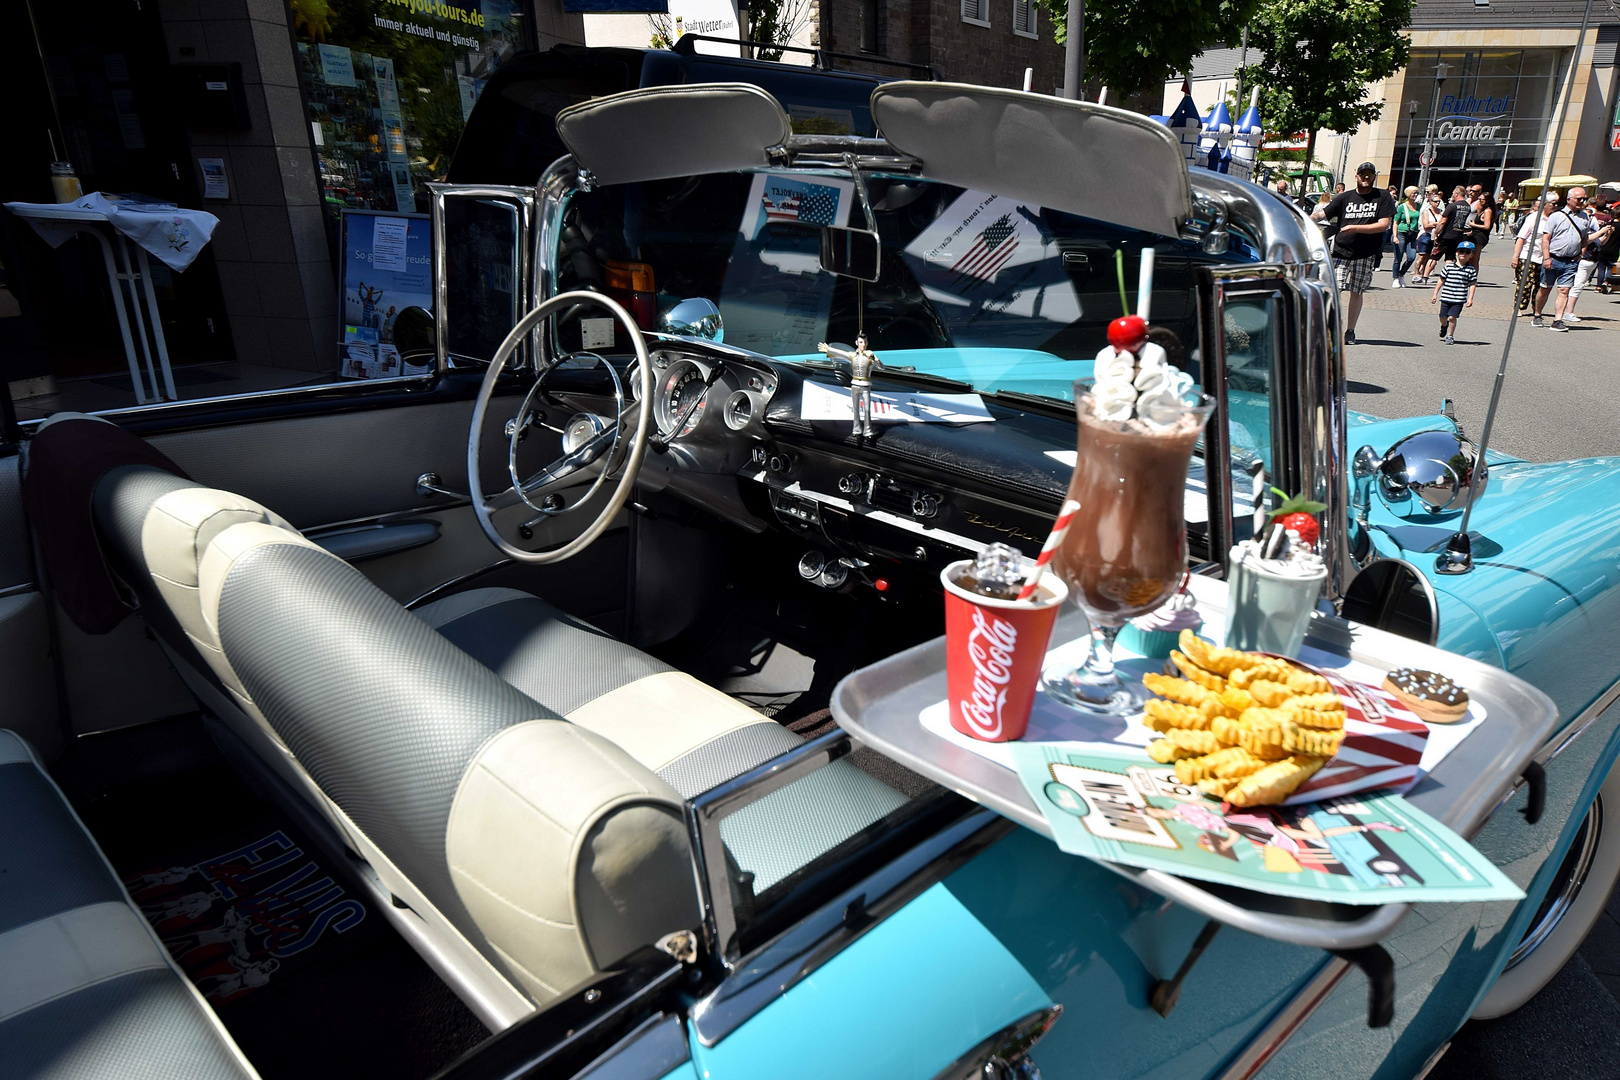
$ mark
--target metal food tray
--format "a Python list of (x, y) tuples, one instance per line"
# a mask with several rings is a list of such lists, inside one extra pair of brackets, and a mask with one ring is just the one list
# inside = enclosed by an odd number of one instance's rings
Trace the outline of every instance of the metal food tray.
[[(1315, 617), (1306, 640), (1306, 661), (1310, 650), (1346, 657), (1383, 671), (1409, 666), (1441, 672), (1466, 689), (1487, 713), (1482, 722), (1404, 797), (1466, 839), (1473, 837), (1510, 794), (1530, 761), (1557, 728), (1558, 710), (1548, 695), (1503, 670), (1386, 632), (1337, 618)], [(976, 802), (1050, 838), (1052, 831), (1014, 771), (953, 744), (922, 727), (918, 714), (946, 696), (945, 641), (942, 636), (850, 674), (834, 690), (830, 709), (841, 726), (863, 744)], [(1230, 926), (1278, 941), (1331, 950), (1355, 949), (1377, 943), (1391, 933), (1411, 906), (1405, 902), (1371, 907), (1279, 897), (1255, 891), (1180, 878), (1166, 872), (1105, 862), (1106, 867), (1165, 897)], [(1193, 577), (1189, 583), (1207, 627), (1223, 625), (1227, 585), (1217, 580)], [(1060, 644), (1087, 633), (1085, 616), (1072, 610), (1059, 619), (1052, 641)]]

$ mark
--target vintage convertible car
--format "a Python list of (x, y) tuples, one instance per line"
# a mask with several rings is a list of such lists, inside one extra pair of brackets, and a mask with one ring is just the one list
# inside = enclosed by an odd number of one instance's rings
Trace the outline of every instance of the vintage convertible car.
[[(517, 242), (504, 256), (532, 294), (485, 363), (448, 346), (466, 302), (440, 277), (437, 371), (426, 377), (137, 408), (10, 429), (0, 619), (6, 685), (0, 780), (0, 1076), (79, 1075), (308, 1073), (311, 1034), (231, 1020), (245, 992), (359, 1001), (389, 992), (387, 975), (275, 983), (313, 937), (385, 921), (491, 1035), (457, 1058), (408, 1032), (431, 1021), (400, 1002), (399, 1047), (372, 1045), (345, 1026), (351, 1073), (384, 1071), (466, 1077), (1037, 1076), (1208, 1077), (1419, 1076), (1467, 1018), (1515, 1009), (1560, 969), (1598, 913), (1620, 870), (1620, 833), (1601, 829), (1617, 724), (1615, 463), (1534, 465), (1494, 456), (1471, 520), (1472, 569), (1444, 575), (1435, 566), (1485, 468), (1449, 413), (1394, 422), (1347, 415), (1336, 301), (1320, 232), (1291, 205), (1254, 185), (1185, 168), (1169, 131), (1121, 109), (938, 82), (889, 82), (871, 94), (879, 138), (796, 135), (771, 95), (740, 83), (631, 90), (570, 107), (557, 123), (568, 150), (530, 190), (441, 187), (434, 201), (440, 255), (477, 212), (515, 213)], [(1219, 401), (1185, 500), (1195, 573), (1216, 575), (1248, 525), (1251, 467), (1321, 501), (1330, 586), (1315, 633), (1344, 632), (1345, 617), (1509, 669), (1552, 697), (1562, 718), (1523, 776), (1498, 776), (1499, 805), (1472, 841), (1528, 894), (1523, 902), (1415, 906), (1381, 942), (1384, 963), (1233, 929), (1214, 936), (1170, 1003), (1156, 997), (1206, 920), (851, 741), (828, 716), (835, 686), (853, 671), (941, 633), (940, 567), (997, 539), (1037, 550), (1065, 489), (1075, 434), (1071, 398), (1149, 247), (1157, 340)], [(918, 417), (860, 439), (837, 413), (849, 372), (815, 347), (865, 334), (882, 360), (877, 389), (908, 394)], [(304, 854), (301, 836), (328, 876), (198, 931), (194, 919)], [(207, 861), (195, 855), (234, 799), (252, 799), (286, 827)], [(99, 587), (116, 588), (138, 616), (105, 618)], [(977, 392), (990, 421), (947, 422)]]

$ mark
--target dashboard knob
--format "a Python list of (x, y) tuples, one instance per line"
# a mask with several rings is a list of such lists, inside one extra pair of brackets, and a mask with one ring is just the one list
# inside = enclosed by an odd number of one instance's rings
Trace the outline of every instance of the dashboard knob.
[(915, 496), (912, 506), (913, 515), (920, 518), (932, 518), (937, 514), (939, 507), (939, 501), (937, 497), (929, 494)]
[(837, 485), (840, 492), (847, 494), (860, 494), (866, 486), (865, 478), (857, 473), (851, 473), (840, 477)]
[(771, 454), (768, 460), (768, 467), (771, 471), (781, 473), (787, 472), (791, 466), (791, 460), (786, 454), (780, 453)]

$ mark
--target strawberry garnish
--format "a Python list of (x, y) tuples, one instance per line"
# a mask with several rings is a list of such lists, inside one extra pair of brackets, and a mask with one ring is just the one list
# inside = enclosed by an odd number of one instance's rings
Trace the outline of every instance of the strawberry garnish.
[(1319, 538), (1320, 530), (1315, 515), (1326, 509), (1326, 504), (1306, 498), (1302, 495), (1289, 495), (1277, 488), (1271, 488), (1272, 492), (1283, 502), (1269, 514), (1271, 520), (1277, 523), (1285, 530), (1297, 533), (1304, 544), (1313, 548)]

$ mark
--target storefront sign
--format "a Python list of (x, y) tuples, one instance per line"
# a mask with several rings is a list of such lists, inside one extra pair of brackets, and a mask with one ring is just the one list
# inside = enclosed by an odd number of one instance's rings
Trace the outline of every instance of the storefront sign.
[(1453, 114), (1464, 117), (1484, 117), (1498, 118), (1513, 111), (1513, 97), (1478, 97), (1473, 95), (1463, 96), (1452, 94), (1446, 94), (1439, 100), (1438, 107), (1442, 113)]
[(1467, 116), (1450, 116), (1440, 119), (1435, 128), (1435, 138), (1444, 141), (1473, 143), (1504, 140), (1512, 117), (1505, 115), (1496, 115), (1484, 118), (1475, 118)]

